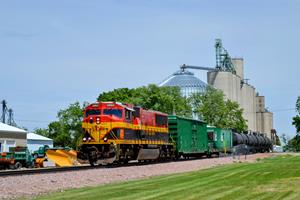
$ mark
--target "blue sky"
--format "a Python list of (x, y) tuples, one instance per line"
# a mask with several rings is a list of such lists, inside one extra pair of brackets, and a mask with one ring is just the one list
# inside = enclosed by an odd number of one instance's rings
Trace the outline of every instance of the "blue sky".
[[(221, 38), (225, 47), (233, 57), (244, 57), (245, 73), (260, 94), (266, 96), (267, 107), (274, 112), (274, 125), (278, 132), (293, 135), (296, 129), (291, 125), (291, 118), (296, 114), (294, 110), (296, 98), (300, 93), (299, 77), (300, 73), (299, 61), (300, 31), (299, 21), (300, 17), (300, 1), (254, 1), (237, 1), (155, 0), (148, 1), (136, 0), (86, 1), (11, 1), (0, 1), (0, 67), (1, 71), (0, 86), (0, 100), (6, 99), (10, 107), (14, 109), (15, 120), (18, 125), (26, 127), (30, 130), (39, 127), (44, 127), (56, 118), (57, 111), (76, 101), (95, 101), (99, 93), (121, 87), (136, 87), (153, 83), (158, 83), (178, 69), (179, 65), (183, 63), (206, 66), (215, 66), (214, 38)], [(206, 81), (206, 73), (195, 71), (196, 76)]]

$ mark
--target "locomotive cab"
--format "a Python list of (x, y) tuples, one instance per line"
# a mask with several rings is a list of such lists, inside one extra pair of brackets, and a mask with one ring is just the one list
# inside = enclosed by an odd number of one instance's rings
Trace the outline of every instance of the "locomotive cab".
[(94, 122), (101, 122), (101, 116), (103, 121), (107, 121), (108, 119), (105, 120), (105, 118), (111, 118), (111, 120), (124, 121), (130, 122), (136, 115), (134, 109), (127, 106), (124, 106), (120, 104), (116, 103), (109, 103), (105, 104), (101, 103), (94, 103), (96, 104), (92, 104), (85, 109), (84, 114), (84, 121), (87, 122), (93, 123)]
[[(101, 142), (102, 139), (105, 142), (107, 142), (109, 138), (113, 138), (112, 134), (114, 133), (109, 134), (108, 130), (112, 128), (114, 123), (132, 123), (134, 118), (134, 110), (127, 106), (119, 103), (113, 102), (109, 102), (103, 103), (95, 103), (90, 105), (84, 110), (83, 129), (85, 133), (83, 139), (83, 143), (92, 141), (93, 138), (95, 142)], [(121, 139), (116, 135), (115, 139)]]

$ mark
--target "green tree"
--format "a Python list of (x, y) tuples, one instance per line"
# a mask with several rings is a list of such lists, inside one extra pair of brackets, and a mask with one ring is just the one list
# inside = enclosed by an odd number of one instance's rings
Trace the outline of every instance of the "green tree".
[(246, 121), (243, 117), (243, 109), (239, 107), (239, 105), (238, 103), (233, 101), (227, 100), (225, 103), (226, 110), (225, 111), (225, 118), (226, 120), (224, 126), (227, 128), (233, 128), (241, 132), (247, 129), (247, 125)]
[(281, 137), (282, 139), (283, 145), (287, 145), (287, 137), (285, 133), (283, 133)]
[[(75, 147), (76, 147), (82, 135), (82, 122), (84, 113), (83, 112), (85, 105), (81, 106), (79, 102), (78, 102), (71, 104), (67, 109), (63, 109), (58, 112), (58, 114), (59, 122), (61, 127), (59, 127), (61, 132), (64, 133), (70, 137), (70, 146)], [(63, 134), (61, 139), (65, 139)]]
[(289, 141), (287, 146), (286, 148), (291, 151), (300, 151), (300, 115), (300, 96), (298, 96), (296, 103), (296, 109), (297, 115), (294, 117), (293, 118), (292, 124), (295, 126), (297, 132), (296, 136)]
[(49, 133), (47, 128), (38, 128), (34, 130), (34, 134), (35, 133), (39, 135), (46, 136), (44, 137), (49, 137)]
[(299, 133), (300, 131), (300, 116), (298, 115), (294, 117), (293, 118), (293, 123), (292, 123), (296, 128), (297, 133)]
[(135, 89), (121, 88), (117, 88), (119, 89), (114, 89), (113, 91), (105, 92), (101, 93), (97, 99), (99, 101), (114, 101), (123, 102), (132, 103), (132, 101), (135, 95)]
[(300, 135), (296, 135), (295, 137), (290, 140), (289, 141), (286, 147), (286, 149), (288, 149), (290, 151), (295, 151), (299, 152), (300, 150)]
[(195, 93), (191, 95), (190, 100), (191, 103), (195, 113), (200, 116), (201, 116), (203, 120), (212, 125), (218, 126), (219, 127), (223, 127), (224, 121), (225, 107), (224, 95), (221, 91), (208, 87), (204, 93)]
[(226, 128), (235, 129), (238, 131), (243, 131), (247, 129), (246, 120), (242, 117), (243, 111), (236, 102), (228, 100), (224, 100), (225, 98), (223, 92), (215, 89), (211, 87), (207, 87), (206, 91), (203, 93), (196, 93), (191, 95), (190, 100), (191, 104), (194, 109), (194, 112), (198, 115), (202, 117), (202, 119), (211, 125), (216, 126), (222, 128)]
[(53, 139), (54, 146), (64, 146), (62, 147), (68, 146), (74, 148), (76, 148), (78, 143), (81, 138), (82, 134), (82, 128), (81, 128), (83, 117), (83, 108), (87, 105), (84, 103), (82, 107), (79, 102), (75, 102), (75, 103), (69, 105), (69, 107), (65, 109), (61, 109), (57, 114), (58, 120), (50, 123), (47, 129), (36, 129), (35, 132), (36, 133), (44, 136)]
[(62, 122), (58, 121), (53, 121), (55, 122), (51, 122), (48, 126), (48, 132), (49, 136), (48, 137), (53, 139), (54, 146), (61, 146), (63, 147), (68, 146), (75, 147), (70, 144), (72, 144), (71, 140), (71, 136), (68, 132), (66, 128)]
[(100, 101), (116, 101), (126, 103), (130, 103), (135, 105), (139, 105), (146, 109), (150, 109), (159, 111), (171, 114), (175, 113), (175, 114), (183, 116), (191, 116), (192, 110), (187, 99), (181, 96), (180, 88), (176, 87), (159, 87), (153, 84), (149, 84), (151, 85), (136, 88), (134, 89), (122, 88), (113, 90), (113, 91), (101, 93), (97, 100)]
[(298, 96), (296, 103), (296, 110), (298, 114), (294, 117), (293, 116), (293, 121), (292, 123), (296, 128), (298, 134), (300, 131), (300, 115), (299, 117), (300, 113), (300, 96)]

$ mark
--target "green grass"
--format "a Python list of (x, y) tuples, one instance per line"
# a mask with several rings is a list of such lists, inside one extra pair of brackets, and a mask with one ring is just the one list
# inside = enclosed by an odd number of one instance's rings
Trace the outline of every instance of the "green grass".
[(140, 199), (208, 199), (291, 199), (300, 199), (300, 156), (282, 156), (261, 160), (256, 163), (247, 164), (245, 163), (238, 163), (195, 172), (157, 177), (135, 181), (131, 181), (118, 184), (110, 184), (102, 186), (68, 190), (64, 192), (54, 193), (39, 197), (38, 199), (52, 199), (50, 200), (70, 199), (74, 200), (79, 199)]

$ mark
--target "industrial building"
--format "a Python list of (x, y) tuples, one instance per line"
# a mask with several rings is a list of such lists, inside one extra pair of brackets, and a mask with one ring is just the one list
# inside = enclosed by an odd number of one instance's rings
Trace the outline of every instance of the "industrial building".
[(236, 101), (244, 111), (243, 116), (247, 121), (248, 129), (249, 131), (263, 133), (270, 138), (274, 138), (271, 134), (273, 127), (273, 113), (269, 112), (265, 107), (265, 100), (264, 96), (259, 96), (254, 86), (250, 85), (244, 77), (244, 63), (242, 58), (236, 58), (232, 59), (235, 70), (235, 74), (230, 71), (220, 71), (216, 70), (207, 72), (207, 78), (208, 84), (213, 86), (214, 88), (222, 90), (226, 97), (231, 100)]
[(206, 83), (199, 79), (200, 78), (195, 77), (193, 73), (186, 70), (180, 70), (174, 73), (159, 84), (160, 88), (162, 86), (176, 86), (180, 87), (182, 95), (186, 97), (190, 96), (193, 93), (199, 92), (203, 92), (205, 89), (207, 85)]
[(27, 144), (27, 132), (24, 130), (8, 125), (0, 122), (0, 152), (7, 152), (9, 151), (9, 147), (24, 146), (28, 145)]
[(273, 114), (265, 108), (265, 97), (259, 95), (254, 86), (250, 85), (244, 75), (244, 62), (243, 58), (231, 58), (226, 50), (222, 45), (221, 39), (217, 39), (215, 44), (216, 54), (216, 67), (212, 68), (211, 67), (193, 66), (183, 64), (180, 71), (175, 73), (159, 84), (159, 86), (179, 86), (183, 95), (188, 97), (191, 93), (204, 91), (206, 84), (195, 76), (190, 72), (185, 69), (194, 69), (207, 71), (207, 83), (217, 89), (222, 90), (227, 99), (237, 102), (244, 111), (243, 114), (244, 119), (247, 120), (248, 130), (251, 132), (257, 132), (262, 133), (272, 139), (273, 139), (276, 132), (273, 128)]
[(32, 152), (39, 149), (39, 147), (46, 145), (48, 145), (51, 149), (53, 146), (53, 140), (49, 138), (33, 133), (28, 133), (27, 136), (27, 145), (29, 152)]

